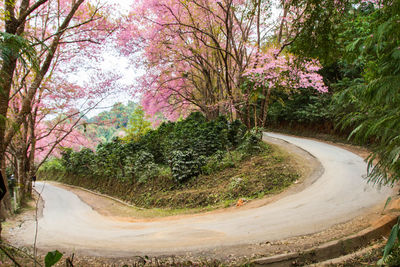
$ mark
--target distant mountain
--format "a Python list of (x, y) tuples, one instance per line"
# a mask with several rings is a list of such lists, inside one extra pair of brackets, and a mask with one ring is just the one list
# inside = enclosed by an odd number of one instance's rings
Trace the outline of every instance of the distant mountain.
[(128, 125), (129, 119), (135, 108), (138, 105), (130, 100), (125, 106), (123, 103), (115, 103), (112, 108), (108, 111), (104, 111), (95, 116), (91, 118), (87, 119), (87, 124), (84, 129), (85, 135), (92, 139), (96, 139), (101, 142), (109, 142), (115, 137), (119, 136), (123, 133), (123, 129)]

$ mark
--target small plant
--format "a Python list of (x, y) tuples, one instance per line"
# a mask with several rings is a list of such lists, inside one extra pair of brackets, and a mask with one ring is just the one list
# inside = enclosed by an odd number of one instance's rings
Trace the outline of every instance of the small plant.
[(246, 188), (248, 184), (248, 179), (245, 177), (243, 178), (239, 176), (235, 176), (237, 177), (232, 177), (229, 185), (229, 189), (228, 194), (230, 198), (236, 198), (242, 195), (246, 189)]
[(239, 150), (241, 150), (247, 154), (252, 154), (260, 152), (262, 149), (262, 129), (260, 128), (255, 127), (246, 133), (243, 137), (243, 141), (241, 145), (239, 146)]
[(232, 190), (237, 189), (241, 184), (243, 180), (241, 177), (233, 177), (231, 180), (229, 187), (231, 191)]
[(202, 173), (206, 174), (208, 175), (216, 172), (217, 171), (224, 169), (223, 164), (223, 159), (225, 158), (226, 154), (225, 152), (219, 150), (211, 156), (207, 158), (206, 163), (201, 169)]

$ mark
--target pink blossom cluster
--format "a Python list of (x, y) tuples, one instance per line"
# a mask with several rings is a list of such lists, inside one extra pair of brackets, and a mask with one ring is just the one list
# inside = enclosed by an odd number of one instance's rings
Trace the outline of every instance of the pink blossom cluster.
[(361, 3), (370, 4), (370, 3), (378, 7), (382, 7), (383, 3), (383, 1), (381, 0), (361, 0)]
[(317, 60), (312, 60), (307, 62), (303, 62), (300, 66), (296, 60), (295, 56), (288, 53), (282, 53), (278, 54), (280, 50), (272, 46), (265, 51), (257, 54), (254, 58), (250, 68), (245, 73), (251, 80), (255, 82), (255, 87), (265, 86), (268, 87), (293, 89), (313, 87), (320, 92), (327, 92), (327, 88), (324, 83), (322, 76), (318, 72), (321, 67)]
[[(61, 124), (54, 129), (52, 129), (55, 126), (52, 122), (42, 122), (37, 125), (35, 129), (37, 138), (35, 153), (35, 161), (40, 162), (50, 153), (52, 155), (57, 157), (60, 156), (61, 149), (59, 148), (66, 147), (71, 148), (77, 151), (84, 147), (85, 148), (94, 149), (97, 144), (96, 139), (88, 139), (82, 132), (77, 129), (70, 123)], [(51, 151), (49, 150), (55, 145), (57, 145), (55, 149)], [(71, 132), (63, 138), (64, 136), (67, 131)], [(49, 129), (51, 129), (51, 133), (49, 136)], [(63, 137), (62, 141), (60, 143), (59, 140)]]

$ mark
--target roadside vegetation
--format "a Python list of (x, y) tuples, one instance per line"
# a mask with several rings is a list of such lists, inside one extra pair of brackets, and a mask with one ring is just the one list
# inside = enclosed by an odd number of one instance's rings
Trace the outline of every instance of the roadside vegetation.
[(95, 151), (86, 148), (76, 152), (70, 149), (65, 149), (60, 157), (49, 161), (40, 168), (37, 176), (42, 179), (54, 180), (91, 189), (122, 199), (139, 207), (179, 209), (229, 206), (241, 198), (252, 199), (279, 192), (294, 182), (299, 176), (282, 153), (261, 141), (261, 130), (247, 131), (245, 126), (238, 121), (229, 122), (223, 116), (209, 122), (201, 113), (192, 113), (189, 117), (181, 121), (164, 123), (155, 130), (150, 130), (141, 136), (126, 141), (116, 138), (112, 142), (99, 144)]
[[(368, 181), (375, 184), (392, 186), (398, 184), (400, 177), (400, 118), (399, 114), (400, 100), (399, 88), (400, 70), (400, 25), (399, 21), (400, 7), (400, 1), (357, 1), (349, 3), (340, 16), (329, 20), (338, 19), (336, 24), (328, 24), (323, 27), (324, 22), (309, 27), (311, 31), (305, 30), (293, 44), (290, 49), (306, 56), (316, 55), (321, 61), (323, 68), (320, 73), (324, 76), (324, 80), (330, 88), (330, 94), (321, 95), (309, 94), (283, 98), (282, 104), (276, 103), (276, 110), (271, 118), (278, 118), (276, 125), (281, 126), (280, 121), (287, 125), (286, 129), (295, 128), (303, 122), (309, 125), (300, 127), (309, 132), (314, 128), (327, 133), (333, 133), (348, 137), (351, 141), (370, 147), (371, 153), (368, 158)], [(378, 265), (398, 266), (400, 259), (398, 251), (400, 246), (400, 223), (397, 223), (393, 228), (383, 253)], [(320, 33), (311, 35), (312, 30)], [(296, 115), (291, 116), (293, 110)]]

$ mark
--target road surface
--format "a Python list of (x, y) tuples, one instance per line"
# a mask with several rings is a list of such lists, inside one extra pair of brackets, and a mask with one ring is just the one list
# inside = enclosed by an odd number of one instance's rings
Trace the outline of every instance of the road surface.
[[(44, 202), (43, 215), (39, 220), (38, 237), (37, 246), (46, 249), (64, 248), (79, 251), (95, 251), (102, 256), (123, 255), (132, 255), (136, 253), (163, 254), (187, 251), (205, 250), (227, 246), (270, 241), (322, 231), (338, 223), (345, 222), (368, 211), (372, 207), (384, 202), (393, 190), (386, 188), (378, 189), (367, 184), (364, 178), (366, 173), (366, 165), (362, 158), (346, 150), (324, 143), (306, 139), (277, 134), (267, 133), (271, 137), (283, 139), (309, 152), (319, 160), (324, 169), (323, 174), (311, 185), (301, 191), (284, 197), (270, 204), (256, 208), (186, 217), (176, 220), (163, 220), (147, 222), (120, 222), (99, 214), (72, 193), (52, 185), (36, 182), (36, 190), (41, 191)], [(15, 237), (20, 243), (33, 245), (35, 224), (27, 223), (18, 232)]]

